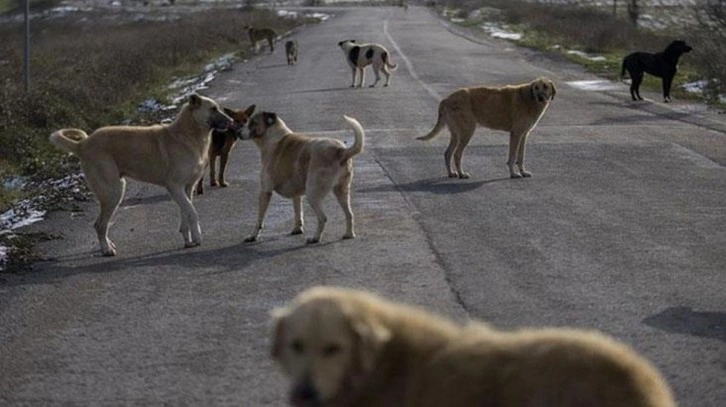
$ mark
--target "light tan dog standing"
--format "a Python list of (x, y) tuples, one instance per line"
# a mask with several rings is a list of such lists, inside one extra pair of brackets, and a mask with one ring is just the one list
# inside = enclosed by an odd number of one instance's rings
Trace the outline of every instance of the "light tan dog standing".
[(202, 237), (197, 212), (192, 203), (192, 189), (201, 177), (206, 164), (212, 129), (217, 128), (222, 129), (234, 124), (231, 118), (225, 115), (214, 100), (193, 93), (172, 124), (143, 127), (137, 126), (112, 126), (100, 128), (89, 136), (81, 129), (61, 129), (50, 135), (50, 142), (58, 148), (78, 156), (87, 182), (99, 202), (100, 212), (94, 224), (103, 256), (112, 256), (116, 254), (115, 244), (108, 238), (109, 223), (124, 195), (126, 177), (165, 187), (180, 208), (181, 214), (180, 230), (186, 247), (200, 246)]
[(475, 131), (477, 125), (510, 133), (509, 152), (507, 164), (511, 178), (531, 177), (531, 173), (525, 170), (525, 147), (528, 135), (540, 120), (556, 93), (555, 85), (550, 79), (542, 77), (525, 84), (496, 87), (472, 87), (460, 89), (454, 92), (440, 102), (437, 121), (433, 129), (426, 135), (417, 139), (426, 141), (432, 139), (447, 125), (451, 135), (449, 144), (445, 152), (445, 164), (449, 177), (469, 178), (470, 174), (463, 170), (462, 161), (463, 153)]
[(497, 407), (675, 407), (675, 402), (669, 387), (656, 369), (627, 346), (597, 332), (568, 329), (525, 329), (513, 331), (499, 331), (480, 323), (460, 325), (416, 308), (392, 302), (362, 291), (329, 287), (316, 287), (299, 294), (288, 307), (273, 311), (273, 333), (271, 354), (291, 380), (290, 403), (296, 406), (344, 407), (438, 407), (445, 406), (468, 407), (482, 406)]
[(307, 243), (318, 243), (322, 236), (327, 220), (322, 207), (325, 196), (332, 191), (344, 212), (346, 220), (346, 232), (343, 239), (355, 238), (353, 214), (350, 205), (350, 190), (353, 174), (352, 158), (363, 150), (364, 142), (364, 131), (359, 122), (351, 117), (343, 116), (353, 129), (355, 136), (355, 143), (347, 149), (341, 141), (335, 139), (309, 136), (293, 132), (275, 113), (263, 112), (254, 115), (248, 124), (248, 131), (242, 133), (241, 139), (252, 139), (260, 150), (262, 163), (258, 221), (252, 233), (244, 242), (257, 242), (264, 224), (264, 219), (273, 191), (294, 201), (295, 225), (291, 234), (303, 234), (303, 220), (302, 197), (306, 196), (317, 217), (318, 223), (315, 235), (307, 239)]

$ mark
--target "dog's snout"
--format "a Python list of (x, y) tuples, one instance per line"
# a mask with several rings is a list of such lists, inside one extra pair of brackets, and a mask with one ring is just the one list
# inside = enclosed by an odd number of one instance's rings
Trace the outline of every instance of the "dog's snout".
[(319, 394), (309, 379), (305, 379), (296, 385), (293, 389), (291, 397), (292, 404), (296, 406), (307, 406), (316, 405), (319, 400)]

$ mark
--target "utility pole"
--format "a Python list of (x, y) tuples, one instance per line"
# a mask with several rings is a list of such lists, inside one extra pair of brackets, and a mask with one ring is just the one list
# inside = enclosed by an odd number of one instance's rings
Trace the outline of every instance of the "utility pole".
[(24, 64), (24, 77), (25, 91), (27, 94), (29, 90), (30, 80), (30, 0), (25, 0), (25, 41)]

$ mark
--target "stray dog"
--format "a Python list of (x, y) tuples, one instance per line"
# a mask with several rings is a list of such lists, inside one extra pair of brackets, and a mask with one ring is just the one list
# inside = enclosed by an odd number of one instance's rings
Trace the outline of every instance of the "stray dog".
[(620, 77), (624, 77), (626, 70), (631, 78), (630, 93), (633, 101), (639, 100), (643, 100), (639, 93), (639, 88), (642, 82), (645, 72), (658, 77), (662, 78), (662, 87), (664, 100), (665, 104), (671, 102), (670, 91), (673, 78), (677, 71), (677, 66), (680, 56), (684, 53), (690, 52), (693, 49), (683, 41), (679, 40), (675, 40), (669, 44), (663, 52), (656, 53), (638, 52), (631, 53), (624, 58), (622, 65)]
[(365, 406), (369, 407), (398, 406), (434, 407), (455, 406), (524, 407), (528, 406), (591, 407), (676, 407), (670, 388), (655, 367), (627, 346), (598, 332), (559, 328), (500, 331), (478, 322), (462, 326), (419, 309), (391, 302), (362, 291), (329, 287), (316, 287), (299, 294), (288, 307), (273, 311), (273, 328), (271, 354), (291, 380), (290, 404), (297, 406)]
[(258, 221), (252, 234), (243, 241), (248, 242), (257, 241), (263, 227), (265, 214), (273, 191), (294, 201), (295, 225), (291, 235), (303, 234), (302, 196), (306, 195), (309, 203), (317, 215), (318, 224), (315, 235), (307, 239), (307, 243), (318, 243), (323, 233), (327, 219), (322, 206), (324, 197), (332, 191), (345, 214), (346, 222), (346, 232), (343, 239), (355, 238), (353, 214), (350, 205), (350, 190), (353, 174), (352, 157), (362, 152), (364, 144), (364, 131), (359, 122), (348, 116), (343, 117), (354, 130), (355, 143), (347, 149), (341, 141), (329, 138), (315, 138), (292, 132), (275, 113), (263, 112), (253, 116), (248, 126), (248, 132), (243, 132), (241, 139), (252, 139), (260, 150), (262, 163)]
[[(506, 131), (510, 133), (508, 166), (511, 178), (531, 177), (531, 173), (526, 171), (524, 166), (525, 156), (525, 146), (528, 135), (543, 115), (556, 93), (555, 85), (550, 79), (542, 77), (525, 84), (496, 87), (472, 87), (459, 89), (440, 102), (437, 121), (430, 133), (417, 139), (426, 141), (433, 138), (447, 125), (451, 134), (450, 142), (445, 152), (445, 164), (449, 177), (469, 178), (470, 174), (464, 171), (462, 165), (463, 153), (476, 129), (477, 125), (496, 130)], [(455, 170), (451, 168), (453, 155)]]
[(212, 129), (223, 129), (234, 125), (233, 119), (225, 115), (214, 100), (193, 94), (171, 124), (145, 127), (129, 126), (111, 126), (98, 129), (89, 136), (81, 129), (62, 129), (50, 134), (50, 142), (59, 149), (72, 153), (79, 157), (87, 183), (99, 202), (100, 213), (94, 224), (103, 256), (115, 256), (116, 246), (108, 237), (109, 223), (124, 195), (126, 177), (165, 187), (180, 208), (181, 214), (180, 230), (186, 248), (201, 245), (201, 231), (197, 212), (192, 203), (192, 190), (201, 177), (205, 167)]
[(391, 73), (397, 69), (397, 65), (390, 62), (390, 54), (382, 45), (376, 44), (356, 44), (354, 40), (346, 40), (338, 43), (339, 47), (343, 50), (346, 55), (348, 63), (352, 71), (352, 80), (351, 87), (355, 87), (356, 72), (360, 70), (360, 82), (358, 86), (362, 88), (365, 80), (365, 67), (371, 64), (376, 78), (375, 82), (369, 86), (374, 88), (380, 80), (380, 72), (382, 71), (386, 77), (385, 87), (389, 86)]
[[(212, 141), (209, 148), (208, 157), (210, 172), (210, 186), (216, 186), (227, 187), (228, 185), (224, 178), (230, 152), (237, 142), (239, 129), (244, 128), (255, 109), (255, 105), (251, 105), (245, 110), (235, 111), (224, 107), (224, 113), (233, 119), (235, 123), (234, 127), (223, 130), (213, 130), (212, 135)], [(197, 194), (204, 194), (203, 177), (198, 181), (196, 190)], [(216, 159), (218, 155), (220, 157), (219, 176), (216, 176)]]
[(270, 53), (274, 51), (274, 46), (273, 44), (276, 37), (276, 33), (272, 29), (268, 28), (256, 28), (251, 25), (245, 25), (243, 28), (247, 30), (249, 37), (251, 43), (255, 50), (255, 52), (259, 52), (258, 43), (261, 41), (266, 40), (268, 43), (270, 49)]
[(288, 40), (285, 44), (285, 48), (287, 60), (288, 65), (294, 65), (297, 63), (298, 49), (298, 44), (296, 40)]

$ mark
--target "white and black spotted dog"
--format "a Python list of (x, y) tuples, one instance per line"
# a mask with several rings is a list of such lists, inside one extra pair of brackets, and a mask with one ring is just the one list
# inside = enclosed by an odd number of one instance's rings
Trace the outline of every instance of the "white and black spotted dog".
[(390, 53), (382, 45), (376, 44), (358, 44), (353, 40), (347, 40), (337, 43), (344, 52), (347, 58), (347, 61), (352, 70), (352, 80), (351, 87), (355, 87), (356, 76), (356, 72), (360, 70), (360, 82), (357, 87), (363, 87), (365, 79), (365, 73), (364, 68), (369, 65), (372, 65), (376, 80), (369, 87), (374, 87), (380, 80), (381, 70), (386, 77), (386, 81), (384, 86), (388, 86), (390, 82), (391, 71), (396, 70), (397, 65), (390, 62)]

